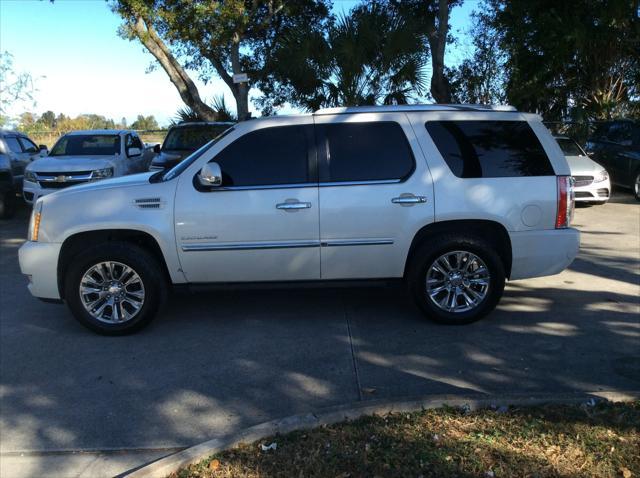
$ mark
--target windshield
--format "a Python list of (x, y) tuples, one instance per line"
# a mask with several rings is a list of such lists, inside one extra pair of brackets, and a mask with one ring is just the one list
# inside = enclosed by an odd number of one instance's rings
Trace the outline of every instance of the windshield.
[(189, 126), (172, 128), (165, 139), (162, 149), (168, 150), (194, 151), (204, 145), (211, 140), (215, 138), (227, 129), (229, 125), (202, 125), (198, 126)]
[(216, 138), (210, 141), (180, 162), (175, 166), (164, 173), (162, 177), (162, 181), (168, 181), (178, 176), (215, 144), (234, 130), (234, 127), (230, 127), (217, 136)]
[(120, 135), (94, 135), (88, 134), (86, 135), (67, 135), (62, 137), (55, 145), (48, 156), (63, 156), (67, 155), (82, 156), (87, 155), (106, 156), (120, 154)]
[(557, 138), (557, 141), (561, 148), (565, 156), (587, 156), (584, 152), (580, 147), (574, 140), (567, 138)]

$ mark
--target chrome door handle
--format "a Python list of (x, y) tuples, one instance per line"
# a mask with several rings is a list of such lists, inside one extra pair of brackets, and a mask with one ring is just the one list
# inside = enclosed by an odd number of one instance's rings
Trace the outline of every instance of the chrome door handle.
[(405, 196), (401, 196), (393, 198), (391, 202), (395, 204), (413, 204), (426, 203), (428, 199), (424, 196), (420, 196), (409, 195)]
[(285, 203), (280, 203), (276, 205), (276, 208), (286, 210), (296, 210), (300, 209), (311, 208), (311, 203), (309, 202), (283, 202)]

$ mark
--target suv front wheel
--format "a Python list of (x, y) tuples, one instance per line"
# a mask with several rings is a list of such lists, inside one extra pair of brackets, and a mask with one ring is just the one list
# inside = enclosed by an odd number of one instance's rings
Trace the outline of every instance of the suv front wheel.
[(166, 294), (166, 284), (163, 273), (156, 259), (144, 249), (134, 244), (122, 242), (106, 242), (93, 247), (74, 258), (67, 271), (65, 283), (65, 298), (75, 317), (82, 324), (98, 333), (106, 335), (122, 335), (134, 332), (148, 324), (154, 317)]
[(502, 296), (505, 284), (505, 275), (503, 263), (493, 247), (480, 238), (453, 235), (440, 237), (425, 243), (413, 254), (407, 278), (409, 287), (414, 298), (419, 306), (428, 317), (437, 322), (445, 324), (466, 324), (478, 320), (493, 310)]

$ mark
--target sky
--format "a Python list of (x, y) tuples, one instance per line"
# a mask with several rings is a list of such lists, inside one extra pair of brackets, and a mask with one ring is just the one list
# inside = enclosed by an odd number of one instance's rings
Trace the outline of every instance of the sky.
[[(45, 0), (0, 0), (0, 51), (12, 53), (14, 59), (14, 68), (17, 72), (28, 71), (36, 80), (35, 105), (27, 109), (38, 114), (48, 110), (74, 117), (84, 113), (100, 114), (118, 121), (124, 116), (130, 124), (138, 114), (155, 116), (160, 125), (166, 125), (183, 104), (175, 88), (161, 67), (148, 74), (147, 69), (155, 60), (140, 43), (120, 38), (117, 33), (120, 22), (119, 17), (112, 13), (104, 0), (56, 0), (54, 4)], [(469, 48), (469, 37), (464, 34), (470, 27), (470, 15), (478, 0), (468, 0), (460, 7), (453, 8), (450, 21), (453, 30), (463, 33), (461, 43), (448, 50), (446, 64), (451, 65), (459, 62)], [(202, 98), (208, 99), (224, 93), (228, 105), (234, 105), (233, 96), (221, 79), (214, 79), (205, 85), (197, 79), (195, 72), (192, 76), (197, 84)], [(334, 12), (347, 11), (356, 4), (357, 0), (334, 0)], [(290, 107), (280, 113), (295, 112)], [(12, 111), (12, 115), (23, 111)], [(24, 110), (24, 104), (18, 108)]]

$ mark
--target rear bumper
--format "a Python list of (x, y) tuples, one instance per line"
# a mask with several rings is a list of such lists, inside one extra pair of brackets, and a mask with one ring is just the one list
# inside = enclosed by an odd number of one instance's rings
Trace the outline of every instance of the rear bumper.
[(512, 265), (510, 279), (512, 280), (552, 275), (559, 273), (568, 267), (574, 260), (579, 250), (580, 242), (580, 234), (578, 230), (570, 228), (566, 229), (513, 232), (509, 233), (512, 246)]
[(19, 261), (21, 272), (29, 278), (29, 290), (34, 297), (45, 299), (61, 299), (58, 287), (57, 269), (59, 253), (62, 245), (58, 243), (51, 243), (35, 242), (27, 241), (19, 248)]

